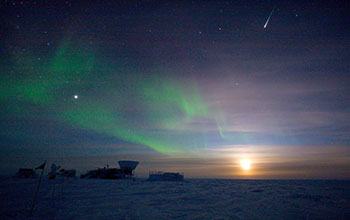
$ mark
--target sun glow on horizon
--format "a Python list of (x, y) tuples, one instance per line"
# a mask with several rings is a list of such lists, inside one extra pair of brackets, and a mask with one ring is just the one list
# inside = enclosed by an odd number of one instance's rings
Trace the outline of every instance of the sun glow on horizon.
[(243, 159), (245, 160), (241, 160), (241, 168), (247, 171), (248, 170), (250, 169), (250, 160), (249, 160)]

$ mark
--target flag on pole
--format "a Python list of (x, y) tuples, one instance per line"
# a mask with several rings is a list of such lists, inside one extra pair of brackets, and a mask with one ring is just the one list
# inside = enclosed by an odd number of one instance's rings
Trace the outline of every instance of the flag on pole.
[(45, 167), (46, 163), (46, 159), (44, 162), (44, 163), (36, 168), (35, 169), (35, 170), (40, 169), (42, 170), (41, 173), (39, 181), (37, 187), (33, 200), (31, 210), (29, 215), (31, 218), (35, 204), (37, 197), (39, 189), (41, 182)]
[(35, 170), (40, 169), (44, 170), (43, 169), (45, 168), (46, 162), (46, 160), (44, 163), (36, 168), (35, 169)]

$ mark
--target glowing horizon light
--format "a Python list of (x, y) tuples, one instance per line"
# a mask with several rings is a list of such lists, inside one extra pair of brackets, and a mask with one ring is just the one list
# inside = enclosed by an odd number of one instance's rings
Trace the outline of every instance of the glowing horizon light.
[(250, 168), (250, 161), (245, 159), (246, 160), (242, 160), (241, 163), (241, 165), (242, 169), (247, 170), (251, 169)]

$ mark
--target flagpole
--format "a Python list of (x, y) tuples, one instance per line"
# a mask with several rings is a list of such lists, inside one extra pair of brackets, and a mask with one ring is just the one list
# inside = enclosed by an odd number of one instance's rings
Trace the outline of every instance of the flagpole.
[(32, 216), (32, 214), (35, 204), (37, 197), (38, 192), (42, 179), (42, 178), (44, 171), (46, 163), (46, 159), (44, 163), (45, 164), (42, 170), (39, 181), (37, 187), (34, 197), (32, 204), (31, 210), (30, 213), (29, 217), (30, 216)]

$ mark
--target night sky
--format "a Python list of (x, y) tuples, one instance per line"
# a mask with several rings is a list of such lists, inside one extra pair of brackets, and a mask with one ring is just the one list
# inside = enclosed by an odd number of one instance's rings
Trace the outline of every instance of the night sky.
[[(345, 1), (251, 1), (158, 1), (49, 1), (45, 4), (33, 1), (1, 1), (0, 80), (0, 173), (13, 174), (19, 167), (34, 167), (46, 159), (67, 168), (76, 168), (80, 172), (107, 165), (116, 166), (119, 159), (141, 161), (135, 175), (146, 176), (149, 170), (178, 171), (185, 173), (185, 177), (222, 178), (350, 178), (350, 5)], [(249, 171), (241, 168), (241, 160), (250, 160)]]

